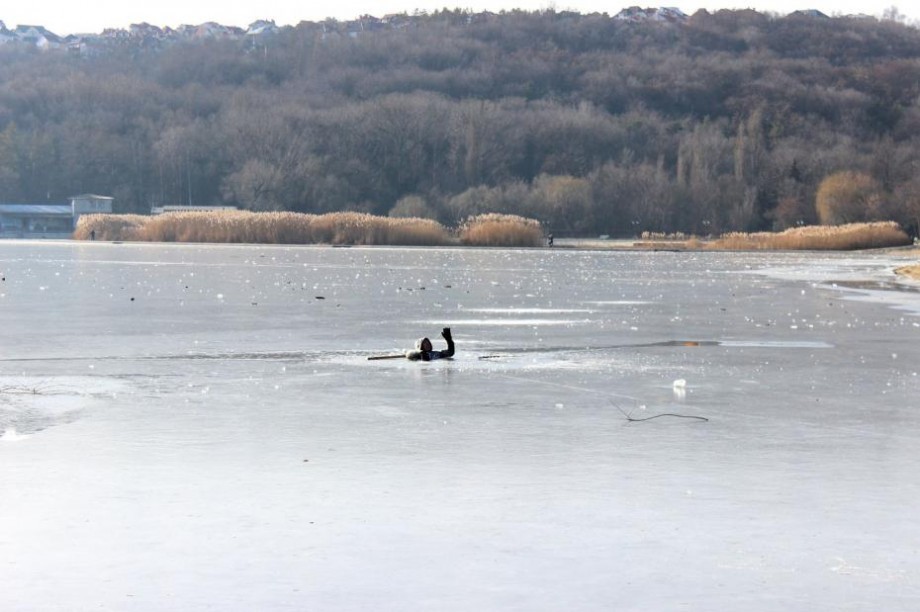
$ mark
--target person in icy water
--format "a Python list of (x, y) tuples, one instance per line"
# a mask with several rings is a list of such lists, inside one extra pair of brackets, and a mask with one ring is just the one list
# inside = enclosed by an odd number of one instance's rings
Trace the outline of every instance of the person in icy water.
[(444, 358), (449, 358), (453, 356), (455, 351), (455, 346), (451, 334), (450, 328), (444, 327), (441, 334), (447, 343), (447, 350), (433, 350), (431, 341), (427, 338), (422, 338), (416, 341), (415, 350), (406, 351), (406, 359), (413, 360), (429, 361)]

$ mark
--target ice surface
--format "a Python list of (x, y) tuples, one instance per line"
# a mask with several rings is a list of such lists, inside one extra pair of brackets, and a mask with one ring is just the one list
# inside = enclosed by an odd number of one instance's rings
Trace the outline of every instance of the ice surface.
[[(0, 606), (1, 610), (915, 610), (920, 600), (920, 529), (914, 515), (920, 494), (920, 292), (890, 272), (904, 261), (892, 255), (638, 253), (556, 250), (333, 248), (2, 242), (0, 248)], [(367, 356), (401, 353), (423, 334), (442, 347), (438, 334), (448, 324), (458, 344), (457, 358), (438, 362), (368, 361)], [(638, 419), (671, 412), (707, 418), (627, 422), (624, 413)]]

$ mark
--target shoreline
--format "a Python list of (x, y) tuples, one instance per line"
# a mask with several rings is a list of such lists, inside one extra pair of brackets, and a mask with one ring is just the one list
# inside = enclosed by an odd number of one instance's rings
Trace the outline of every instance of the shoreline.
[[(653, 242), (638, 240), (613, 239), (609, 240), (595, 239), (558, 239), (554, 248), (577, 250), (629, 251), (634, 252), (713, 252), (705, 247), (705, 242), (698, 242), (693, 246), (684, 241), (663, 241)], [(886, 247), (878, 249), (864, 249), (855, 252), (870, 252), (883, 253), (920, 259), (920, 247), (913, 245), (901, 247)], [(914, 281), (920, 281), (920, 263), (898, 266), (893, 271), (897, 276)], [(739, 249), (739, 252), (766, 252), (783, 250), (759, 249), (751, 250)], [(831, 252), (845, 252), (843, 251), (827, 251)]]
[[(90, 240), (79, 238), (42, 238), (18, 237), (14, 238), (0, 238), (0, 244), (9, 243), (56, 244), (68, 243), (87, 244), (140, 245), (144, 246), (161, 245), (290, 247), (341, 248), (521, 248), (551, 250), (587, 250), (610, 251), (664, 252), (717, 252), (721, 251), (750, 252), (789, 252), (890, 253), (918, 258), (916, 267), (920, 269), (920, 246), (912, 245), (857, 249), (793, 249), (771, 248), (747, 249), (743, 248), (725, 249), (707, 249), (708, 240), (681, 240), (601, 239), (557, 238), (552, 246), (548, 245), (520, 247), (516, 246), (487, 246), (462, 244), (440, 245), (352, 244), (321, 243), (234, 242), (187, 241), (110, 240), (106, 239)], [(916, 266), (909, 265), (898, 269), (907, 271)]]

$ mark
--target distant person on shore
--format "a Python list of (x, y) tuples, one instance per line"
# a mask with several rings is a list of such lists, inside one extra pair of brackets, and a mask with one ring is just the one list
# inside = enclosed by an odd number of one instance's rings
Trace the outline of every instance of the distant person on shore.
[(551, 232), (548, 236), (548, 246), (551, 247), (553, 246), (554, 242), (554, 237), (552, 233)]
[(91, 241), (95, 241), (95, 239), (96, 233), (94, 229), (92, 231), (91, 229), (90, 235)]
[(446, 327), (442, 330), (441, 335), (447, 343), (447, 350), (434, 350), (431, 342), (427, 337), (419, 339), (416, 343), (415, 350), (406, 351), (406, 359), (413, 360), (428, 361), (445, 358), (451, 358), (455, 352), (455, 346), (451, 334), (450, 328)]

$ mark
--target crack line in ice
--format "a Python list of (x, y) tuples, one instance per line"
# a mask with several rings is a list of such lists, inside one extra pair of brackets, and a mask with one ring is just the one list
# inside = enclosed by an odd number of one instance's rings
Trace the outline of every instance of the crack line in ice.
[(642, 422), (651, 420), (662, 417), (672, 417), (696, 420), (708, 422), (709, 418), (693, 415), (685, 415), (674, 413), (660, 413), (652, 416), (641, 418), (635, 418), (631, 416), (631, 413), (628, 413), (615, 403), (611, 402), (624, 416), (628, 422)]

